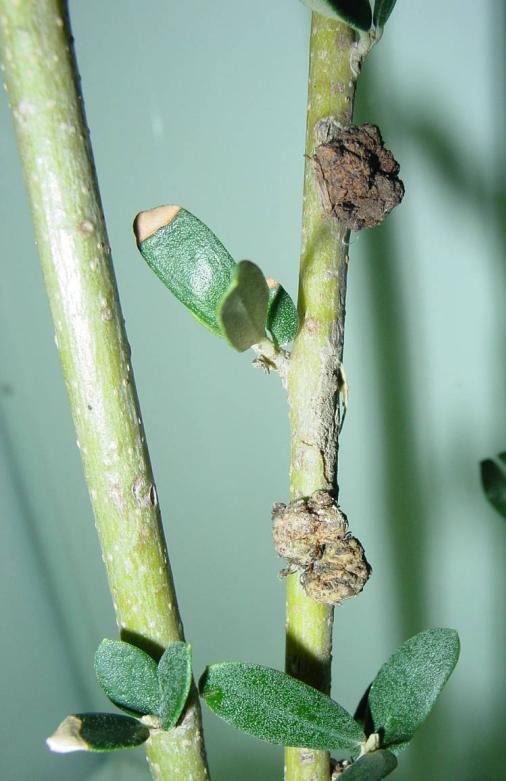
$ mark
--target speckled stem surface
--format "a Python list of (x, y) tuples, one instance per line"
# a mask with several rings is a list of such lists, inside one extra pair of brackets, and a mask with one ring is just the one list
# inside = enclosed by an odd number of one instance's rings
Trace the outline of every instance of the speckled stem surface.
[[(292, 501), (320, 489), (337, 492), (337, 454), (339, 423), (339, 372), (343, 349), (346, 286), (349, 232), (324, 214), (321, 197), (310, 160), (315, 148), (315, 125), (322, 119), (333, 116), (344, 126), (351, 122), (356, 79), (349, 65), (355, 36), (349, 27), (318, 14), (313, 14), (310, 47), (310, 58), (301, 260), (298, 306), (301, 328), (295, 342), (288, 373), (288, 390), (292, 435), (290, 487)], [(330, 689), (333, 611), (331, 607), (314, 602), (306, 596), (297, 573), (287, 578), (286, 671), (327, 693)], [(289, 748), (285, 752), (285, 781), (328, 781), (331, 775), (328, 753)]]
[[(0, 0), (0, 38), (4, 75), (30, 199), (39, 251), (55, 328), (55, 337), (60, 356), (119, 628), (123, 637), (157, 653), (171, 641), (184, 638), (174, 591), (152, 473), (131, 369), (129, 345), (126, 338), (78, 83), (65, 4), (56, 0)], [(159, 781), (203, 781), (208, 778), (201, 734), (198, 700), (194, 695), (181, 725), (173, 731), (156, 733), (146, 744), (152, 776)]]

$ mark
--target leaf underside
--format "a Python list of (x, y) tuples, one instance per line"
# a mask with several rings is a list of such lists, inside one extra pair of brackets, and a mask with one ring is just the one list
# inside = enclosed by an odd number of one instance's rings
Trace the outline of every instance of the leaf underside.
[(267, 317), (267, 328), (270, 332), (278, 344), (285, 345), (294, 340), (297, 334), (299, 325), (299, 321), (297, 309), (292, 299), (283, 287), (279, 283), (275, 287), (269, 287), (269, 297)]
[(201, 695), (214, 713), (231, 725), (260, 739), (276, 744), (317, 749), (333, 749), (356, 750), (365, 737), (360, 727), (341, 706), (317, 690), (279, 671), (263, 666), (240, 662), (224, 662), (207, 668), (199, 684)]
[(160, 695), (156, 662), (142, 650), (126, 642), (104, 639), (100, 644), (95, 655), (95, 670), (98, 682), (108, 697), (114, 704), (130, 713), (143, 715), (150, 714), (158, 714), (160, 705)]
[(268, 289), (266, 281), (260, 269), (252, 262), (245, 260), (237, 264), (230, 285), (218, 307), (218, 318), (223, 332), (228, 342), (237, 350), (242, 352), (261, 341), (265, 336), (265, 326), (267, 317), (268, 295)]
[(373, 18), (373, 23), (376, 28), (382, 28), (388, 20), (392, 12), (397, 0), (375, 0)]
[(378, 750), (374, 752), (366, 754), (351, 765), (339, 778), (343, 781), (379, 781), (391, 773), (397, 767), (397, 760), (392, 752), (385, 750)]
[(162, 728), (168, 730), (175, 726), (184, 708), (190, 690), (192, 675), (191, 648), (187, 643), (177, 641), (170, 644), (165, 651), (160, 660), (158, 667), (158, 674), (160, 689), (160, 715)]
[(484, 492), (489, 502), (502, 517), (506, 518), (506, 470), (505, 453), (498, 454), (498, 463), (490, 459), (483, 460), (480, 465), (481, 479)]
[(313, 11), (338, 20), (343, 22), (359, 30), (367, 31), (371, 28), (372, 17), (370, 5), (368, 0), (302, 0), (303, 3)]
[(365, 691), (360, 700), (352, 717), (361, 725), (367, 735), (374, 731), (371, 720), (368, 701), (370, 689), (372, 684), (370, 684)]
[(459, 640), (456, 630), (441, 628), (422, 631), (404, 643), (383, 665), (373, 683), (369, 695), (369, 706), (374, 726), (374, 731), (381, 733), (383, 745), (397, 752), (403, 748), (403, 743), (410, 740), (414, 732), (429, 714), (439, 694), (454, 668), (459, 656)]

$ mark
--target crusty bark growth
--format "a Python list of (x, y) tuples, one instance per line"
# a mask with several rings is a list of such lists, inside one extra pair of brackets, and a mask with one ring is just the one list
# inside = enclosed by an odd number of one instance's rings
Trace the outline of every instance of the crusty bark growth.
[(283, 575), (302, 569), (301, 582), (307, 594), (315, 601), (327, 604), (338, 605), (345, 599), (359, 593), (367, 581), (371, 570), (360, 542), (349, 533), (347, 519), (327, 491), (316, 491), (311, 497), (298, 500), (288, 505), (277, 503), (273, 505), (273, 534), (275, 548), (279, 555), (287, 559), (289, 565)]
[(391, 152), (384, 147), (379, 129), (373, 125), (350, 126), (339, 130), (331, 120), (319, 128), (319, 137), (323, 142), (318, 145), (312, 158), (325, 209), (347, 228), (356, 231), (378, 225), (385, 217), (403, 199), (404, 189), (402, 181), (398, 178), (399, 166)]

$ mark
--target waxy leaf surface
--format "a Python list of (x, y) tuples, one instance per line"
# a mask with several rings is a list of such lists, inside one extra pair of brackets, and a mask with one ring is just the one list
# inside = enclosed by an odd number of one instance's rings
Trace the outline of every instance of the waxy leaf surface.
[(369, 695), (369, 706), (374, 725), (375, 732), (382, 734), (383, 745), (394, 750), (403, 748), (400, 744), (410, 740), (416, 730), (429, 714), (440, 692), (457, 663), (460, 648), (458, 635), (454, 629), (436, 628), (421, 632), (404, 643), (384, 664), (372, 684)]
[(372, 19), (371, 8), (368, 0), (302, 0), (303, 3), (312, 10), (325, 16), (339, 20), (359, 30), (367, 31), (370, 29)]
[(371, 781), (379, 781), (391, 773), (397, 767), (397, 759), (389, 750), (378, 750), (371, 753), (366, 754), (356, 761), (339, 777), (340, 781)]
[(339, 704), (317, 690), (279, 671), (263, 666), (241, 662), (224, 662), (207, 668), (200, 682), (200, 692), (206, 703), (218, 716), (233, 726), (258, 738), (276, 744), (317, 749), (356, 750), (365, 737), (360, 727)]
[(218, 308), (218, 317), (222, 331), (230, 344), (237, 350), (241, 352), (260, 342), (265, 336), (265, 326), (267, 317), (268, 295), (268, 289), (266, 281), (260, 269), (252, 262), (245, 260), (236, 265), (231, 283)]
[(167, 647), (158, 664), (158, 676), (160, 688), (160, 714), (162, 728), (167, 730), (175, 726), (184, 708), (190, 690), (192, 675), (191, 646), (183, 642), (174, 642)]
[(77, 751), (108, 752), (128, 748), (132, 748), (142, 744), (149, 738), (149, 729), (134, 718), (115, 714), (103, 713), (70, 714), (59, 726), (55, 732), (46, 742), (52, 751), (59, 753), (68, 753)]
[(137, 647), (122, 641), (104, 639), (100, 644), (95, 655), (95, 670), (98, 682), (106, 694), (113, 703), (127, 711), (144, 715), (149, 714), (158, 714), (160, 705), (160, 695), (156, 662), (147, 654)]

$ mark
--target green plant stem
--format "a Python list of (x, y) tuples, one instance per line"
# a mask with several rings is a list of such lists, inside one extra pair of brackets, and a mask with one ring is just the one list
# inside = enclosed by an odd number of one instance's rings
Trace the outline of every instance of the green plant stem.
[[(349, 66), (355, 35), (349, 27), (317, 14), (313, 14), (311, 34), (301, 260), (298, 304), (301, 327), (295, 342), (288, 372), (288, 390), (292, 436), (291, 467), (291, 500), (307, 496), (320, 489), (337, 493), (337, 451), (340, 416), (339, 401), (340, 369), (343, 347), (349, 232), (332, 219), (325, 216), (310, 157), (315, 150), (315, 124), (331, 115), (344, 126), (351, 122), (356, 79)], [(314, 602), (306, 596), (297, 573), (287, 578), (287, 620), (286, 671), (327, 693), (330, 687), (333, 611), (331, 607)], [(288, 747), (285, 756), (285, 781), (328, 781), (330, 775), (329, 754)]]
[[(130, 362), (130, 350), (126, 337), (78, 85), (65, 3), (53, 0), (0, 0), (0, 38), (5, 79), (31, 204), (35, 229), (63, 370), (115, 610), (117, 622), (123, 637), (158, 654), (171, 641), (184, 638), (178, 610), (149, 459)], [(207, 777), (198, 701), (194, 695), (179, 727), (169, 732), (155, 732), (146, 745), (152, 776), (159, 781), (204, 781)]]

